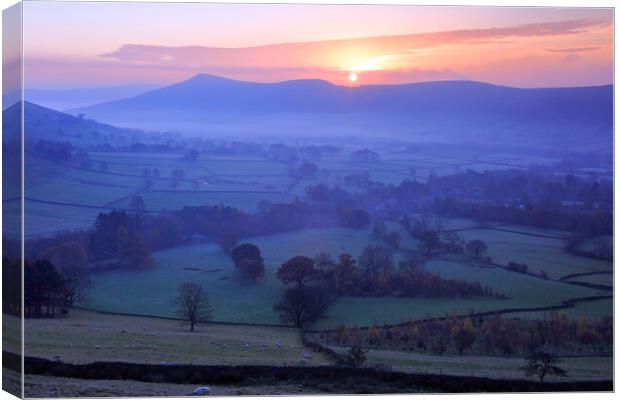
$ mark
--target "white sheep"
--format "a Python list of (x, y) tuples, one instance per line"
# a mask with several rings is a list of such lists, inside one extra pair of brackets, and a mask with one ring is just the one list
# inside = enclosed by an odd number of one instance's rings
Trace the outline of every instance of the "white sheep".
[(201, 396), (210, 395), (210, 388), (206, 386), (202, 386), (195, 389), (192, 394), (194, 395)]

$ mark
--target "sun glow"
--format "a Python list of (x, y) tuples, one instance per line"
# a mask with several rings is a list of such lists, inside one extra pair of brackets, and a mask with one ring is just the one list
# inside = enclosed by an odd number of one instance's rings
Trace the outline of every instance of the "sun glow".
[(352, 82), (356, 82), (358, 80), (358, 76), (357, 73), (353, 72), (351, 72), (348, 77), (349, 81)]

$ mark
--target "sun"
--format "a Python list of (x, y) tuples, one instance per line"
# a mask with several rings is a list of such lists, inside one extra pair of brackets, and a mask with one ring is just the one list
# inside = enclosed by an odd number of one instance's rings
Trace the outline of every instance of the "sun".
[(348, 77), (349, 81), (352, 82), (356, 82), (358, 80), (358, 76), (357, 73), (353, 72), (351, 72)]

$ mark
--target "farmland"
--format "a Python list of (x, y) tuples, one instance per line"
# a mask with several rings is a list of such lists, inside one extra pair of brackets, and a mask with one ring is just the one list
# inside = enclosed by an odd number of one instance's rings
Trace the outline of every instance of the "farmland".
[[(419, 354), (407, 352), (379, 350), (370, 350), (368, 354), (368, 363), (389, 365), (396, 371), (415, 373), (434, 373), (450, 375), (479, 376), (504, 379), (508, 378), (517, 379), (523, 377), (523, 360), (518, 358), (471, 356), (463, 356), (459, 357)], [(561, 366), (570, 372), (571, 378), (575, 380), (599, 380), (612, 379), (613, 374), (611, 357), (582, 357), (572, 358), (561, 358)], [(343, 348), (334, 347), (335, 351), (343, 352), (347, 350)], [(551, 377), (550, 381), (561, 381), (564, 379)]]
[[(296, 176), (300, 162), (281, 162), (267, 153), (237, 154), (199, 154), (192, 160), (183, 152), (88, 150), (88, 163), (61, 162), (27, 150), (25, 221), (27, 238), (35, 240), (73, 230), (88, 250), (99, 239), (88, 239), (98, 213), (125, 212), (137, 224), (170, 217), (177, 224), (197, 219), (197, 229), (185, 227), (177, 242), (152, 249), (153, 265), (143, 269), (118, 267), (117, 252), (89, 259), (91, 285), (68, 314), (49, 319), (27, 319), (25, 355), (81, 365), (96, 361), (120, 361), (147, 365), (316, 366), (334, 365), (335, 359), (306, 346), (300, 330), (273, 309), (293, 285), (285, 285), (275, 274), (282, 264), (294, 257), (328, 253), (336, 261), (343, 252), (351, 255), (359, 265), (366, 246), (388, 246), (385, 235), (374, 233), (377, 222), (382, 222), (386, 233), (397, 233), (398, 243), (389, 247), (393, 271), (400, 271), (400, 263), (412, 255), (419, 258), (425, 270), (447, 282), (464, 282), (491, 290), (482, 295), (404, 296), (402, 292), (339, 294), (323, 315), (302, 328), (311, 336), (346, 327), (372, 327), (438, 318), (483, 313), (522, 320), (547, 321), (554, 309), (573, 320), (601, 321), (613, 314), (613, 262), (566, 251), (572, 231), (441, 209), (431, 196), (457, 196), (466, 207), (484, 203), (479, 186), (453, 190), (439, 183), (434, 194), (425, 193), (420, 187), (443, 177), (449, 182), (456, 177), (502, 180), (506, 176), (536, 176), (538, 170), (557, 168), (558, 158), (501, 153), (478, 154), (406, 150), (397, 145), (381, 146), (379, 161), (360, 161), (351, 156), (357, 147), (342, 144), (341, 151), (310, 160), (318, 168), (312, 176)], [(366, 365), (405, 373), (522, 379), (523, 354), (451, 356), (413, 350), (389, 350), (368, 346)], [(258, 234), (236, 237), (235, 244), (252, 243), (259, 248), (266, 272), (254, 282), (244, 277), (217, 235), (223, 206), (209, 209), (206, 205), (226, 205), (242, 210), (242, 222), (264, 227)], [(212, 312), (209, 324), (200, 323), (192, 334), (180, 320), (173, 300), (181, 284), (198, 283), (207, 293)], [(561, 362), (575, 381), (611, 379), (611, 360), (603, 350), (595, 354), (562, 355)], [(349, 197), (343, 204), (364, 207), (371, 219), (359, 227), (341, 221), (338, 207), (312, 200), (307, 188), (320, 184), (336, 187)], [(67, 378), (45, 389), (39, 376), (30, 376), (25, 388), (32, 393), (71, 393), (96, 394), (127, 393), (128, 388), (112, 381), (108, 386), (87, 386), (79, 379)], [(440, 246), (427, 253), (405, 216), (412, 220), (430, 218), (437, 223), (437, 236), (455, 232), (462, 241), (460, 251)], [(214, 386), (214, 394), (316, 393), (316, 389), (290, 382), (276, 385), (236, 387)], [(186, 394), (190, 386), (134, 382), (131, 394), (152, 390), (165, 394)], [(264, 231), (300, 209), (310, 215), (302, 225)], [(520, 214), (529, 204), (517, 196), (485, 205), (517, 208)], [(270, 208), (285, 210), (261, 226), (251, 217), (265, 215)], [(465, 245), (479, 239), (486, 247), (482, 257), (474, 256)], [(374, 190), (402, 199), (366, 199)], [(118, 229), (106, 238), (113, 249), (120, 245)], [(9, 199), (4, 206), (18, 213), (19, 204)], [(139, 212), (132, 201), (137, 195), (145, 202)], [(515, 264), (528, 266), (525, 273), (509, 269)], [(179, 212), (186, 206), (195, 206), (198, 214)], [(331, 346), (337, 353), (345, 354), (350, 347)], [(593, 240), (582, 243), (582, 248), (597, 249)], [(403, 181), (416, 182), (412, 193)], [(17, 343), (9, 339), (6, 344), (15, 351)], [(597, 176), (606, 176), (608, 171), (596, 171)], [(13, 317), (4, 315), (9, 327)], [(593, 172), (583, 171), (591, 180)]]
[[(156, 267), (148, 272), (112, 271), (93, 275), (95, 284), (86, 307), (99, 310), (171, 317), (173, 309), (170, 301), (178, 284), (188, 281), (203, 284), (210, 296), (214, 311), (214, 320), (253, 323), (277, 323), (278, 319), (271, 309), (286, 288), (275, 278), (275, 271), (281, 263), (296, 255), (314, 255), (320, 252), (326, 252), (335, 256), (344, 252), (359, 256), (364, 246), (375, 241), (371, 239), (369, 230), (356, 230), (344, 228), (310, 229), (289, 233), (249, 238), (250, 242), (257, 244), (263, 253), (267, 269), (265, 276), (256, 285), (245, 281), (235, 269), (231, 259), (214, 244), (197, 244), (155, 253)], [(564, 300), (594, 296), (607, 295), (607, 292), (512, 272), (500, 268), (477, 264), (462, 257), (440, 254), (426, 264), (428, 269), (446, 278), (453, 278), (480, 283), (508, 296), (506, 300), (487, 299), (395, 298), (340, 298), (330, 310), (328, 318), (318, 321), (315, 328), (332, 327), (342, 323), (366, 326), (375, 323), (398, 323), (409, 320), (455, 313), (459, 314), (518, 308), (534, 308), (560, 305)], [(559, 242), (540, 248), (532, 244), (538, 239), (525, 235), (511, 233), (513, 245), (531, 248), (544, 256), (550, 252), (546, 259), (551, 261), (554, 255), (561, 254)], [(588, 259), (566, 254), (566, 259), (575, 260), (576, 267), (570, 271), (589, 272)], [(462, 230), (463, 234), (488, 239), (501, 232), (482, 230)], [(416, 241), (402, 231), (402, 249), (414, 249)], [(450, 223), (456, 229), (469, 226), (472, 221), (456, 220)], [(537, 264), (550, 271), (564, 264)], [(252, 304), (252, 313), (247, 312), (247, 304)], [(589, 303), (583, 303), (579, 307), (587, 309)], [(495, 242), (489, 240), (491, 253)], [(391, 229), (401, 229), (395, 223)], [(403, 255), (398, 252), (396, 260)], [(608, 270), (611, 264), (604, 264)]]
[[(322, 355), (304, 347), (298, 330), (294, 328), (240, 325), (200, 324), (192, 334), (181, 321), (175, 320), (109, 315), (74, 309), (67, 317), (43, 320), (27, 320), (25, 328), (25, 348), (28, 355), (60, 360), (72, 363), (88, 363), (96, 361), (120, 361), (153, 364), (248, 365), (324, 365), (331, 362)], [(311, 356), (302, 361), (304, 352)], [(3, 316), (10, 323), (13, 317)]]
[[(138, 193), (144, 198), (147, 210), (156, 212), (162, 209), (176, 209), (188, 205), (215, 204), (220, 203), (237, 207), (248, 212), (256, 212), (258, 201), (288, 202), (303, 194), (307, 185), (319, 183), (338, 184), (349, 190), (360, 191), (359, 187), (348, 185), (342, 179), (349, 174), (369, 172), (369, 179), (396, 185), (406, 179), (424, 180), (431, 174), (439, 176), (462, 170), (482, 171), (515, 168), (510, 162), (496, 162), (496, 156), (469, 158), (447, 158), (431, 154), (403, 154), (396, 148), (382, 152), (382, 161), (368, 164), (351, 160), (344, 154), (326, 155), (316, 163), (319, 169), (315, 179), (305, 179), (292, 187), (293, 180), (284, 163), (256, 156), (201, 155), (197, 160), (187, 161), (181, 153), (89, 152), (90, 163), (88, 167), (56, 162), (27, 150), (25, 190), (27, 216), (26, 231), (30, 237), (63, 230), (89, 227), (98, 212), (113, 208), (128, 209), (131, 196)], [(549, 158), (533, 157), (520, 162), (526, 166), (543, 165), (557, 161)], [(183, 169), (184, 177), (177, 180), (177, 186), (173, 188), (169, 185), (174, 179), (170, 176), (174, 169)], [(145, 187), (144, 169), (160, 171), (157, 178), (151, 177), (149, 186)], [(46, 202), (54, 202), (54, 215), (46, 211)]]
[[(341, 153), (325, 155), (315, 161), (318, 171), (313, 179), (305, 178), (296, 183), (285, 163), (257, 155), (200, 155), (192, 161), (177, 152), (118, 152), (90, 151), (88, 166), (57, 162), (33, 153), (27, 155), (26, 232), (30, 238), (59, 231), (90, 227), (99, 212), (115, 209), (131, 211), (131, 196), (140, 195), (149, 213), (207, 204), (222, 204), (255, 214), (259, 202), (287, 203), (305, 195), (306, 186), (321, 183), (339, 186), (355, 194), (364, 189), (344, 179), (349, 174), (368, 173), (368, 180), (397, 185), (405, 179), (424, 181), (430, 176), (445, 176), (467, 170), (477, 171), (514, 169), (521, 170), (552, 165), (559, 160), (549, 157), (502, 153), (474, 154), (436, 154), (431, 151), (405, 152), (395, 145), (381, 149), (381, 160), (370, 163), (353, 160), (347, 154), (352, 150), (346, 146)], [(327, 317), (316, 322), (314, 328), (329, 328), (342, 323), (351, 324), (395, 323), (432, 316), (511, 309), (557, 306), (570, 299), (606, 295), (606, 291), (556, 281), (571, 274), (606, 273), (581, 277), (575, 281), (611, 286), (612, 262), (578, 256), (565, 251), (564, 242), (569, 233), (561, 230), (486, 221), (483, 228), (478, 220), (454, 218), (442, 218), (443, 229), (456, 231), (467, 241), (477, 239), (485, 241), (493, 265), (483, 265), (463, 257), (439, 253), (426, 263), (427, 268), (445, 278), (477, 282), (507, 296), (503, 299), (396, 298), (388, 296), (375, 298), (341, 297), (330, 309)], [(254, 243), (261, 249), (267, 272), (255, 285), (242, 278), (229, 257), (214, 242), (208, 241), (154, 252), (155, 267), (147, 271), (113, 270), (92, 275), (93, 287), (81, 306), (95, 310), (168, 317), (174, 315), (171, 300), (179, 283), (192, 282), (203, 284), (209, 293), (216, 321), (271, 324), (281, 322), (272, 309), (286, 288), (275, 276), (276, 269), (286, 260), (297, 255), (313, 256), (322, 251), (337, 258), (343, 252), (358, 258), (366, 245), (382, 243), (371, 237), (370, 227), (362, 229), (334, 227), (327, 229), (308, 228), (284, 233), (244, 238), (240, 240)], [(400, 233), (401, 243), (394, 255), (396, 267), (405, 254), (416, 250), (418, 242), (399, 223), (388, 222), (389, 230)], [(605, 300), (578, 303), (571, 312), (581, 315), (591, 308), (599, 315), (610, 315)], [(550, 280), (503, 270), (509, 262), (525, 263), (533, 274), (545, 273)], [(181, 178), (172, 176), (175, 170), (183, 170)], [(252, 304), (252, 312), (248, 312), (247, 304)]]

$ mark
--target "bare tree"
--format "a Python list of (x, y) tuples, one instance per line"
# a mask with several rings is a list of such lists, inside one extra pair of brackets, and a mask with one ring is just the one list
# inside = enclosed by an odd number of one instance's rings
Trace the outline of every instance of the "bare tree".
[(568, 376), (565, 370), (557, 366), (560, 361), (556, 355), (544, 352), (534, 352), (528, 359), (528, 365), (522, 368), (527, 376), (537, 375), (540, 381), (543, 382), (545, 376), (552, 375), (563, 377)]
[(202, 286), (194, 283), (184, 283), (179, 286), (177, 290), (177, 294), (173, 300), (173, 303), (176, 307), (176, 314), (184, 320), (189, 322), (190, 326), (190, 331), (194, 331), (194, 326), (200, 321), (206, 321), (210, 319), (212, 315), (212, 310), (209, 303), (208, 295)]
[(366, 353), (367, 355), (368, 351), (358, 346), (354, 346), (349, 349), (346, 355), (346, 363), (351, 366), (356, 367), (360, 367), (366, 362), (367, 358)]

